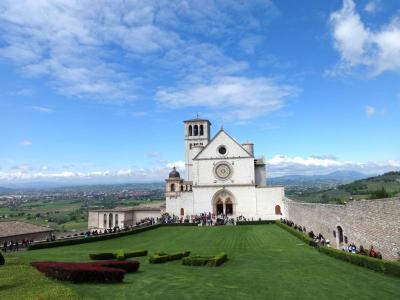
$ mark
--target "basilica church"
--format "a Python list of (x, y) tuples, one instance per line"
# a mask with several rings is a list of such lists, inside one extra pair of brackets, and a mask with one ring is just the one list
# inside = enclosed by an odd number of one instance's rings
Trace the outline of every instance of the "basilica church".
[(185, 167), (185, 179), (181, 177), (175, 166), (166, 180), (166, 212), (182, 217), (208, 212), (218, 215), (223, 214), (234, 217), (240, 216), (256, 219), (278, 219), (283, 217), (283, 209), (284, 187), (272, 187), (266, 185), (266, 166), (263, 158), (254, 158), (254, 146), (251, 142), (239, 143), (222, 128), (218, 132), (215, 136), (211, 139), (211, 124), (208, 120), (198, 118), (184, 121)]

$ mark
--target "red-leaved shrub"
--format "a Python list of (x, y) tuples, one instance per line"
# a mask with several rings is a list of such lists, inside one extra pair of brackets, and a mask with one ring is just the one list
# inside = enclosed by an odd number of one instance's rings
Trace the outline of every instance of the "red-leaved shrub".
[(37, 268), (41, 272), (47, 276), (53, 278), (64, 281), (70, 281), (74, 283), (89, 283), (93, 282), (100, 283), (109, 283), (122, 282), (123, 279), (126, 272), (121, 268), (116, 268), (106, 267), (99, 265), (91, 263), (79, 263), (57, 262), (32, 262), (31, 265)]
[(127, 273), (136, 272), (138, 269), (140, 264), (138, 261), (130, 260), (125, 260), (121, 261), (115, 260), (111, 260), (107, 261), (103, 261), (91, 262), (90, 264), (104, 267), (121, 269), (127, 272)]

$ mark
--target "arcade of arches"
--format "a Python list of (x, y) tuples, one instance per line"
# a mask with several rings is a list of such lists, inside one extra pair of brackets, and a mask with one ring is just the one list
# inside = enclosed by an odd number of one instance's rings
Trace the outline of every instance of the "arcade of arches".
[(234, 213), (234, 208), (233, 197), (229, 192), (225, 191), (222, 191), (217, 193), (214, 197), (213, 204), (213, 212), (218, 215), (222, 214), (229, 215), (233, 215)]

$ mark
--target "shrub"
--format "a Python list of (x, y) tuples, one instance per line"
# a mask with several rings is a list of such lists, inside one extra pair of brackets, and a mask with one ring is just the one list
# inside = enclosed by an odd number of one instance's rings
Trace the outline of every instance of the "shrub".
[(116, 256), (112, 253), (97, 253), (95, 254), (89, 254), (90, 259), (95, 260), (105, 260), (114, 259), (115, 257)]
[(0, 251), (0, 266), (5, 264), (5, 260), (4, 257)]
[(256, 221), (240, 221), (236, 222), (236, 225), (257, 225), (270, 224), (274, 224), (277, 222), (274, 220), (258, 220)]
[(119, 260), (124, 260), (125, 258), (125, 254), (123, 250), (118, 250), (115, 254), (115, 258)]
[(196, 266), (205, 266), (211, 258), (212, 257), (206, 256), (189, 256), (191, 257), (187, 257), (183, 258), (182, 263), (183, 265)]
[(63, 281), (70, 281), (74, 283), (111, 283), (120, 282), (124, 279), (125, 271), (121, 268), (115, 268), (105, 267), (91, 263), (77, 263), (55, 262), (34, 262), (31, 264), (48, 277)]
[(198, 224), (196, 223), (163, 223), (159, 225), (163, 227), (174, 226), (198, 226)]
[(149, 256), (149, 263), (154, 264), (167, 262), (169, 260), (169, 256), (166, 254), (157, 254), (156, 252), (156, 254)]
[(182, 264), (184, 265), (195, 266), (204, 266), (206, 265), (210, 267), (215, 267), (219, 266), (224, 263), (227, 259), (227, 254), (223, 252), (220, 253), (214, 256), (197, 256), (187, 257), (182, 260)]
[(289, 232), (307, 244), (313, 247), (318, 247), (318, 244), (312, 239), (308, 236), (300, 232), (285, 224), (278, 222), (276, 222), (277, 225), (285, 230)]
[(219, 266), (224, 263), (227, 259), (227, 254), (223, 252), (221, 252), (215, 256), (210, 260), (208, 261), (207, 266), (211, 267), (215, 267)]
[(160, 227), (160, 224), (152, 225), (131, 230), (127, 231), (123, 231), (115, 233), (106, 234), (98, 235), (99, 236), (81, 237), (73, 238), (65, 240), (58, 240), (51, 242), (45, 242), (34, 244), (28, 246), (28, 250), (34, 250), (48, 248), (58, 247), (63, 246), (80, 244), (94, 242), (116, 238), (130, 235), (158, 228)]
[(119, 261), (117, 260), (112, 260), (108, 261), (104, 261), (92, 262), (90, 264), (103, 267), (121, 269), (128, 273), (136, 272), (139, 268), (140, 264), (138, 261), (130, 260)]
[(353, 264), (365, 267), (376, 271), (395, 276), (400, 276), (400, 263), (397, 262), (387, 261), (371, 257), (352, 253), (326, 247), (320, 247), (319, 249), (321, 252), (333, 257), (349, 262)]
[(181, 259), (190, 255), (190, 251), (187, 251), (169, 254), (161, 251), (159, 252), (157, 252), (149, 257), (149, 262), (153, 264), (159, 263), (163, 263), (169, 261), (177, 260)]
[(147, 250), (140, 250), (138, 251), (125, 253), (125, 258), (137, 257), (142, 256), (147, 256), (148, 252)]

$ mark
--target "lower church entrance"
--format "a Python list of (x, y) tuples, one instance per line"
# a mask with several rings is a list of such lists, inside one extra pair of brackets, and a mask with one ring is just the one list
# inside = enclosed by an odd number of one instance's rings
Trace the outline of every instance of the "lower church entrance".
[(215, 194), (213, 198), (213, 213), (217, 215), (234, 215), (234, 208), (233, 195), (229, 192), (227, 190), (223, 189)]

